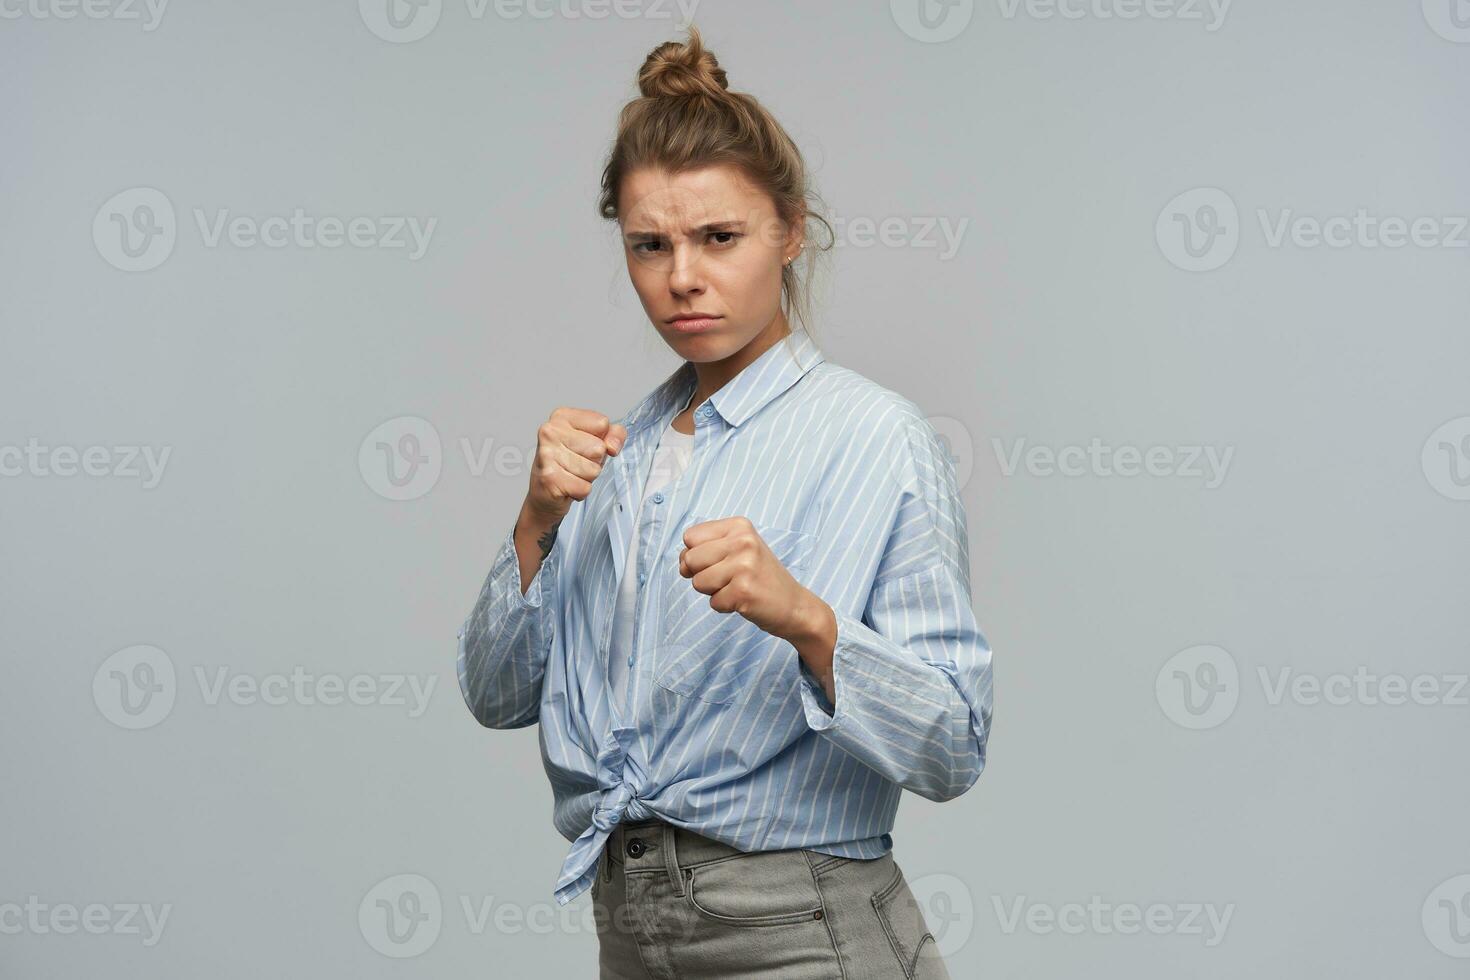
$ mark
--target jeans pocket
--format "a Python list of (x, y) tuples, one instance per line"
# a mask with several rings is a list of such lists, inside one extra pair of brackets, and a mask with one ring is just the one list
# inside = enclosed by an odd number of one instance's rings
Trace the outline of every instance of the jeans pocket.
[(929, 929), (918, 904), (904, 878), (901, 870), (895, 862), (892, 879), (872, 897), (871, 901), (904, 977), (908, 980), (923, 980), (948, 976), (937, 948), (937, 942)]
[[(660, 687), (684, 697), (715, 704), (741, 703), (764, 682), (774, 683), (780, 671), (790, 666), (794, 651), (785, 640), (767, 633), (736, 612), (722, 613), (709, 606), (711, 597), (695, 589), (689, 579), (675, 573), (660, 597), (661, 637), (655, 653), (655, 681)], [(756, 531), (782, 565), (792, 572), (803, 569), (812, 552), (817, 535), (806, 531), (755, 523)], [(694, 515), (691, 525), (714, 518)]]
[(702, 917), (732, 926), (772, 926), (820, 920), (824, 917), (823, 901), (808, 861), (799, 849), (754, 852), (701, 864), (683, 870), (686, 902)]

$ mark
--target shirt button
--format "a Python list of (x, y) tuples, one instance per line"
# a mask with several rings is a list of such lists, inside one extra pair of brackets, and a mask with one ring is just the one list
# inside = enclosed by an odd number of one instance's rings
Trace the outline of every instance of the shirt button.
[(630, 668), (633, 664), (633, 656), (630, 654), (627, 659), (627, 664)]
[(652, 498), (655, 504), (661, 503), (663, 499), (663, 496), (661, 492), (655, 492)]
[(633, 858), (640, 858), (645, 851), (645, 843), (639, 838), (635, 837), (627, 842), (626, 850), (628, 855)]

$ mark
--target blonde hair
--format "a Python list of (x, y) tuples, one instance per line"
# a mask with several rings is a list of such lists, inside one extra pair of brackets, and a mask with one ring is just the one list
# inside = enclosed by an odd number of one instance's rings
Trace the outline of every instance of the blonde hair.
[[(598, 210), (603, 219), (618, 220), (622, 179), (633, 170), (649, 166), (675, 174), (712, 165), (730, 164), (739, 168), (750, 182), (770, 196), (779, 219), (788, 224), (818, 220), (831, 231), (831, 225), (818, 213), (816, 192), (810, 187), (805, 162), (795, 143), (767, 109), (749, 94), (728, 91), (727, 74), (703, 43), (697, 29), (690, 24), (687, 43), (672, 41), (659, 44), (646, 58), (636, 76), (641, 95), (626, 104), (619, 115), (617, 134), (603, 170)], [(808, 235), (798, 257), (782, 268), (782, 310), (808, 328), (811, 310), (809, 286), (797, 270), (804, 257), (809, 281), (817, 251)]]

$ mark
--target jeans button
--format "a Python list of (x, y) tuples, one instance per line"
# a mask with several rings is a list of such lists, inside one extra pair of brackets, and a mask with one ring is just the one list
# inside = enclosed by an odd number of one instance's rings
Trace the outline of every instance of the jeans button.
[(628, 855), (634, 859), (641, 857), (645, 850), (645, 844), (640, 838), (634, 837), (627, 842), (626, 850)]

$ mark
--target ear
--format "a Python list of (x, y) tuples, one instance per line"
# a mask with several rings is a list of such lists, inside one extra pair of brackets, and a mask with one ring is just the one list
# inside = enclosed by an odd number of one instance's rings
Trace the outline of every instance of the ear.
[(794, 255), (799, 251), (804, 240), (806, 219), (807, 215), (804, 209), (797, 213), (789, 224), (785, 241), (783, 255)]

